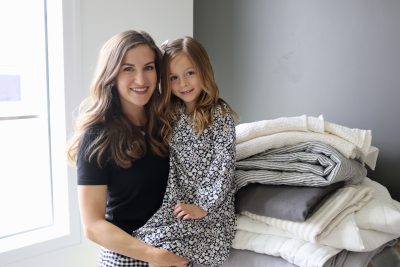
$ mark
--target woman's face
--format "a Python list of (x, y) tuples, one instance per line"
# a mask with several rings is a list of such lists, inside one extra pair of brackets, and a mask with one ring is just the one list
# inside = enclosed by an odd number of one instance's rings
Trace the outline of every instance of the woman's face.
[(155, 53), (148, 45), (140, 45), (129, 50), (126, 54), (123, 60), (116, 79), (116, 83), (123, 111), (129, 113), (136, 109), (143, 109), (144, 105), (146, 105), (151, 97), (157, 85), (157, 74), (155, 60)]

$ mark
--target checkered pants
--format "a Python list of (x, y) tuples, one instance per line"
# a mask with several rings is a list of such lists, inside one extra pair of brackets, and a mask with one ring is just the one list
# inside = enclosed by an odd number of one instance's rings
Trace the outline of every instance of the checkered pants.
[(112, 251), (105, 248), (101, 248), (100, 254), (98, 262), (98, 267), (121, 267), (125, 266), (132, 267), (148, 267), (148, 263), (125, 256)]

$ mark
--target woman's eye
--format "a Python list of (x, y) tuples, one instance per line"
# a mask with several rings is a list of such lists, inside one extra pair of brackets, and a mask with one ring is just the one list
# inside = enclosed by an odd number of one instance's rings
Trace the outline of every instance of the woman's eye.
[(147, 66), (146, 65), (145, 70), (151, 71), (155, 69), (155, 66), (151, 65)]
[(123, 72), (124, 71), (130, 72), (134, 70), (134, 68), (132, 67), (127, 67), (123, 68)]

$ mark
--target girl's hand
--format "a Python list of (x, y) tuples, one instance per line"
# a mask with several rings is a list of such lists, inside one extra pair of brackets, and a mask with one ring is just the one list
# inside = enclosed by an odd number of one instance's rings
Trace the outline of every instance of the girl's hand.
[(173, 214), (179, 219), (185, 220), (194, 219), (199, 219), (205, 217), (208, 213), (199, 207), (193, 204), (190, 204), (178, 203), (174, 208)]

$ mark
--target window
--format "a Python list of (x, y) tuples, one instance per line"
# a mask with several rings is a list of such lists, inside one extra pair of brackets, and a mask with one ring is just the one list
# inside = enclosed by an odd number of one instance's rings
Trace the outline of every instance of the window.
[(72, 200), (68, 198), (70, 183), (67, 178), (67, 168), (65, 158), (66, 128), (65, 115), (64, 83), (63, 6), (63, 0), (14, 0), (0, 2), (0, 31), (2, 40), (0, 44), (0, 192), (1, 209), (0, 214), (0, 262), (5, 263), (15, 260), (17, 255), (29, 256), (75, 242), (80, 239), (79, 232), (73, 224), (77, 222), (76, 214), (71, 213), (70, 205)]

